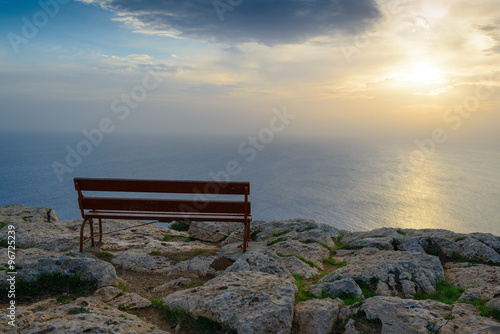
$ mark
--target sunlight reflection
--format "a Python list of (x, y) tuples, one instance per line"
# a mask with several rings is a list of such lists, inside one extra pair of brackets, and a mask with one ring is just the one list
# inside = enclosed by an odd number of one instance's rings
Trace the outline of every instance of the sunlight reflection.
[(438, 184), (443, 172), (436, 157), (432, 156), (427, 158), (421, 163), (414, 166), (412, 171), (401, 177), (391, 200), (392, 209), (390, 214), (393, 218), (392, 226), (395, 227), (421, 229), (426, 228), (448, 228), (447, 224), (450, 220), (443, 207), (446, 201), (446, 197), (440, 189)]

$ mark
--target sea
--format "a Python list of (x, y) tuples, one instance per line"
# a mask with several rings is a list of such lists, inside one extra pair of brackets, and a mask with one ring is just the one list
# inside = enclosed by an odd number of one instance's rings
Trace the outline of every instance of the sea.
[(249, 181), (253, 220), (273, 221), (300, 218), (310, 219), (350, 231), (360, 231), (383, 227), (426, 229), (447, 229), (460, 233), (483, 232), (500, 236), (500, 151), (496, 143), (450, 143), (422, 142), (418, 144), (412, 140), (387, 140), (383, 141), (335, 139), (265, 138), (256, 141), (244, 136), (181, 136), (108, 134), (101, 137), (95, 135), (92, 142), (82, 134), (55, 134), (1, 133), (0, 138), (0, 205), (17, 204), (53, 208), (61, 221), (80, 217), (73, 177), (97, 177), (172, 180), (214, 180)]

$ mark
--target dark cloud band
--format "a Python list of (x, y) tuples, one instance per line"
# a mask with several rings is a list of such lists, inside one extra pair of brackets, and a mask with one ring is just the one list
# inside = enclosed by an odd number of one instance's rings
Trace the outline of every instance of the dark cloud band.
[(253, 41), (270, 45), (281, 44), (300, 43), (314, 37), (334, 34), (337, 31), (350, 32), (354, 33), (354, 27), (360, 28), (378, 18), (380, 14), (373, 0), (196, 0), (180, 1), (158, 0), (79, 0), (89, 3), (99, 3), (105, 8), (131, 16), (143, 23), (146, 29), (152, 31), (171, 31), (181, 37), (223, 42), (237, 43)]

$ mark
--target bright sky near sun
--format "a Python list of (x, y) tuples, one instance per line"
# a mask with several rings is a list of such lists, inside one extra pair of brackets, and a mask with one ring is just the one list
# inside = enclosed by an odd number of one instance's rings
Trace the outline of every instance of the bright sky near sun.
[[(119, 132), (248, 134), (266, 125), (273, 114), (273, 108), (286, 109), (297, 116), (291, 132), (298, 135), (422, 135), (437, 127), (448, 127), (465, 136), (496, 137), (500, 125), (500, 8), (498, 0), (415, 0), (409, 1), (373, 0), (209, 0), (162, 1), (134, 0), (0, 0), (0, 131), (63, 131), (78, 132), (98, 125), (103, 117), (118, 119), (118, 109), (128, 102), (129, 113), (119, 126)], [(130, 100), (130, 94), (143, 91), (134, 87), (146, 87), (147, 96)], [(151, 76), (151, 70), (160, 78), (157, 83)]]

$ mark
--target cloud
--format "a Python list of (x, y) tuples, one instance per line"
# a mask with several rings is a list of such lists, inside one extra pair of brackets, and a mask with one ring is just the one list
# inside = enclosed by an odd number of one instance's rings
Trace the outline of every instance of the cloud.
[(269, 45), (301, 43), (311, 38), (343, 32), (354, 33), (355, 28), (362, 28), (381, 16), (374, 0), (191, 0), (185, 1), (155, 0), (78, 0), (88, 4), (97, 4), (116, 13), (119, 20), (133, 27), (135, 31), (145, 33), (154, 33), (179, 37), (231, 43), (256, 42)]
[(483, 25), (473, 25), (474, 29), (475, 28), (482, 33), (487, 36), (490, 37), (493, 42), (493, 47), (492, 45), (489, 49), (485, 50), (486, 54), (495, 54), (500, 52), (500, 26), (495, 25), (491, 24), (487, 24)]

